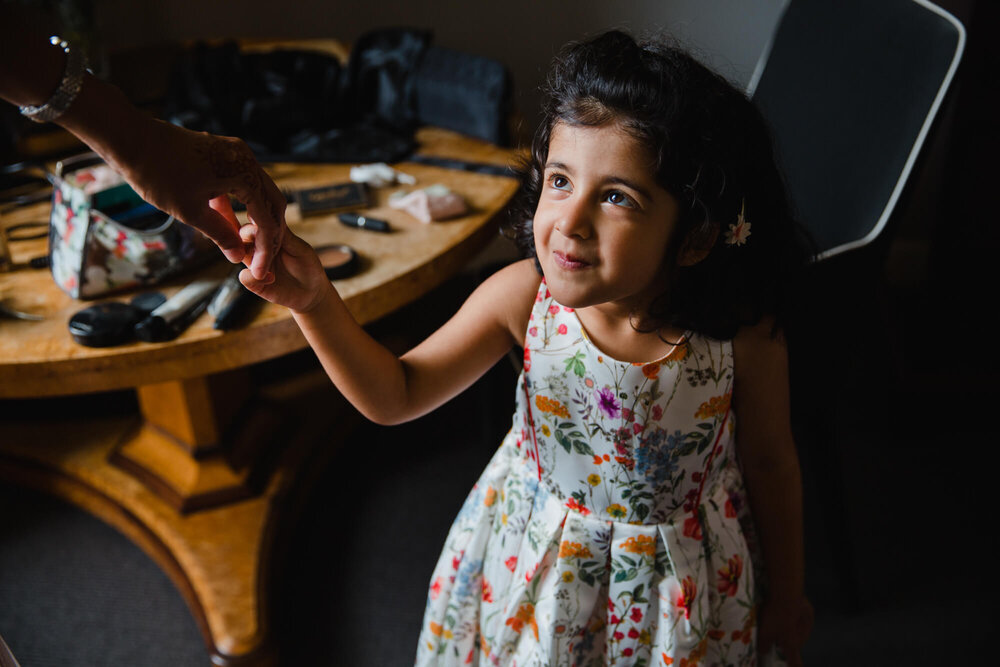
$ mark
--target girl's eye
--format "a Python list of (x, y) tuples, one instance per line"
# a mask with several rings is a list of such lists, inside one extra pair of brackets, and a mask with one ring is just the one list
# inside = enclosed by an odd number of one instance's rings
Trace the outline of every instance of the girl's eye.
[(554, 174), (549, 177), (549, 182), (552, 187), (557, 189), (564, 190), (569, 188), (569, 182), (567, 178), (558, 174)]
[(636, 204), (634, 200), (623, 192), (616, 190), (612, 190), (605, 195), (605, 200), (612, 204), (631, 208), (635, 208)]

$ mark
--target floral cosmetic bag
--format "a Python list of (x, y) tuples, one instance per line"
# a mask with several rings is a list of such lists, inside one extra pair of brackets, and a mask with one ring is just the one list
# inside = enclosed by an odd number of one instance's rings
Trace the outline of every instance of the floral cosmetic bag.
[(60, 168), (52, 178), (53, 188), (49, 235), (50, 268), (55, 281), (70, 297), (88, 299), (131, 288), (153, 285), (170, 276), (203, 263), (214, 255), (214, 245), (198, 231), (176, 220), (142, 200), (121, 177), (106, 164), (101, 163), (63, 174)]

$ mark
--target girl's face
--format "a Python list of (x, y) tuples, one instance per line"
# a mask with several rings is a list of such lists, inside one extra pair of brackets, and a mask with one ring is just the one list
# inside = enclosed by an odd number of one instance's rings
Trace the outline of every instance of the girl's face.
[(533, 223), (536, 252), (550, 291), (560, 304), (575, 308), (594, 306), (621, 308), (621, 314), (645, 311), (651, 299), (664, 290), (662, 282), (666, 252), (676, 223), (678, 206), (674, 197), (654, 181), (652, 156), (647, 147), (615, 124), (592, 127), (557, 123), (552, 129), (542, 188)]

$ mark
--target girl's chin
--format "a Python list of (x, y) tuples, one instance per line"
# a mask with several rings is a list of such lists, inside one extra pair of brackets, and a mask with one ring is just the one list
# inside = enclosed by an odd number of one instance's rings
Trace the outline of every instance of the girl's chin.
[(585, 307), (593, 304), (593, 300), (590, 296), (588, 292), (572, 285), (567, 285), (557, 276), (550, 277), (546, 274), (546, 281), (548, 290), (557, 303), (565, 307), (576, 309)]

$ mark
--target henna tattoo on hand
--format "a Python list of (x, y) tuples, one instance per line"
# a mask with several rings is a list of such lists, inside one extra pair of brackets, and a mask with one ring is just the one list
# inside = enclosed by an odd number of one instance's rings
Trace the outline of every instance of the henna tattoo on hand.
[[(241, 179), (246, 196), (256, 195), (269, 203), (269, 211), (277, 222), (273, 202), (269, 201), (264, 190), (263, 173), (249, 148), (244, 143), (225, 139), (217, 136), (210, 136), (205, 146), (199, 146), (198, 152), (208, 165), (213, 176), (222, 179), (236, 178)], [(235, 194), (235, 187), (227, 194)]]
[[(280, 205), (274, 196), (265, 198), (269, 211), (274, 221), (280, 226), (283, 219), (283, 209), (284, 201), (282, 201)], [(276, 246), (280, 246), (281, 240), (281, 234), (278, 234), (275, 240)], [(263, 174), (263, 178), (268, 178), (261, 168), (257, 169)]]

